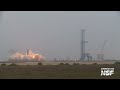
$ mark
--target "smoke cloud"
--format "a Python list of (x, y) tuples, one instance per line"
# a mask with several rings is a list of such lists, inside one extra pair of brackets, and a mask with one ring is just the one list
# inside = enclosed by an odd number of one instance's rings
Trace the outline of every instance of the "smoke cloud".
[(16, 53), (18, 51), (14, 49), (11, 49), (7, 52), (11, 55), (12, 55)]
[(16, 61), (22, 61), (20, 60), (25, 61), (43, 61), (44, 60), (44, 56), (43, 56), (39, 54), (34, 53), (30, 50), (27, 50), (27, 52), (25, 54), (17, 52), (14, 54), (10, 56), (10, 60), (14, 61), (18, 60)]

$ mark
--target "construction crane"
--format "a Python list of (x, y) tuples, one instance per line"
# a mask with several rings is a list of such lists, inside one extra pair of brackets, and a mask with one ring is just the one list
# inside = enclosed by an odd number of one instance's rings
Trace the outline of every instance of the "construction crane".
[(107, 41), (106, 39), (103, 44), (103, 46), (100, 53), (97, 55), (97, 59), (100, 60), (104, 60), (104, 56), (103, 52), (105, 45)]
[(107, 41), (108, 40), (105, 40), (103, 46), (101, 50), (101, 54), (103, 54), (103, 52), (105, 45)]

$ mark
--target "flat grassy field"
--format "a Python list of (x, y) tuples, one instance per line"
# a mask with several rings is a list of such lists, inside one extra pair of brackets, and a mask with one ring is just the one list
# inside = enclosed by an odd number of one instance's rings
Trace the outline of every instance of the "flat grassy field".
[[(32, 65), (18, 66), (20, 65), (14, 66), (8, 66), (10, 65), (4, 66), (0, 66), (0, 79), (120, 79), (120, 64), (100, 64), (102, 65), (97, 64), (97, 65), (92, 64), (90, 65)], [(113, 75), (111, 76), (105, 77), (107, 76), (103, 76), (99, 75), (101, 74), (101, 68), (114, 68), (115, 70)]]

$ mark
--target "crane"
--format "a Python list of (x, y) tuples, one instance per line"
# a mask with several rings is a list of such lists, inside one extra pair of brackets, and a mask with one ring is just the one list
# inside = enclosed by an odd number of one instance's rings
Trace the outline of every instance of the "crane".
[(107, 41), (106, 39), (103, 44), (103, 46), (100, 53), (97, 55), (97, 59), (100, 60), (104, 60), (104, 54), (103, 53), (105, 45)]
[(100, 56), (101, 58), (99, 59), (104, 60), (104, 56), (103, 52), (105, 45), (107, 41), (106, 39), (103, 44), (103, 46), (101, 50), (101, 55)]
[(105, 45), (107, 41), (108, 40), (105, 40), (103, 46), (101, 50), (101, 54), (103, 54), (103, 52)]

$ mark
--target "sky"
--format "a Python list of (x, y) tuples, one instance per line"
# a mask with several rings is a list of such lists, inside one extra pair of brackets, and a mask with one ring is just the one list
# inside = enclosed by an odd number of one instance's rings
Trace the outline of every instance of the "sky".
[(0, 60), (4, 60), (10, 56), (11, 52), (15, 52), (16, 51), (25, 53), (27, 49), (31, 49), (34, 52), (41, 54), (47, 58), (45, 59), (51, 60), (55, 58), (58, 59), (65, 59), (68, 57), (71, 59), (79, 59), (80, 57), (80, 51), (81, 29), (85, 29), (86, 30), (85, 37), (88, 42), (86, 45), (86, 52), (91, 54), (93, 57), (93, 59), (96, 59), (97, 55), (101, 51), (104, 41), (107, 40), (106, 45), (105, 43), (104, 53), (105, 59), (119, 59), (120, 61), (120, 40), (119, 42), (120, 36), (120, 15), (118, 12), (114, 11), (4, 11), (0, 18)]

